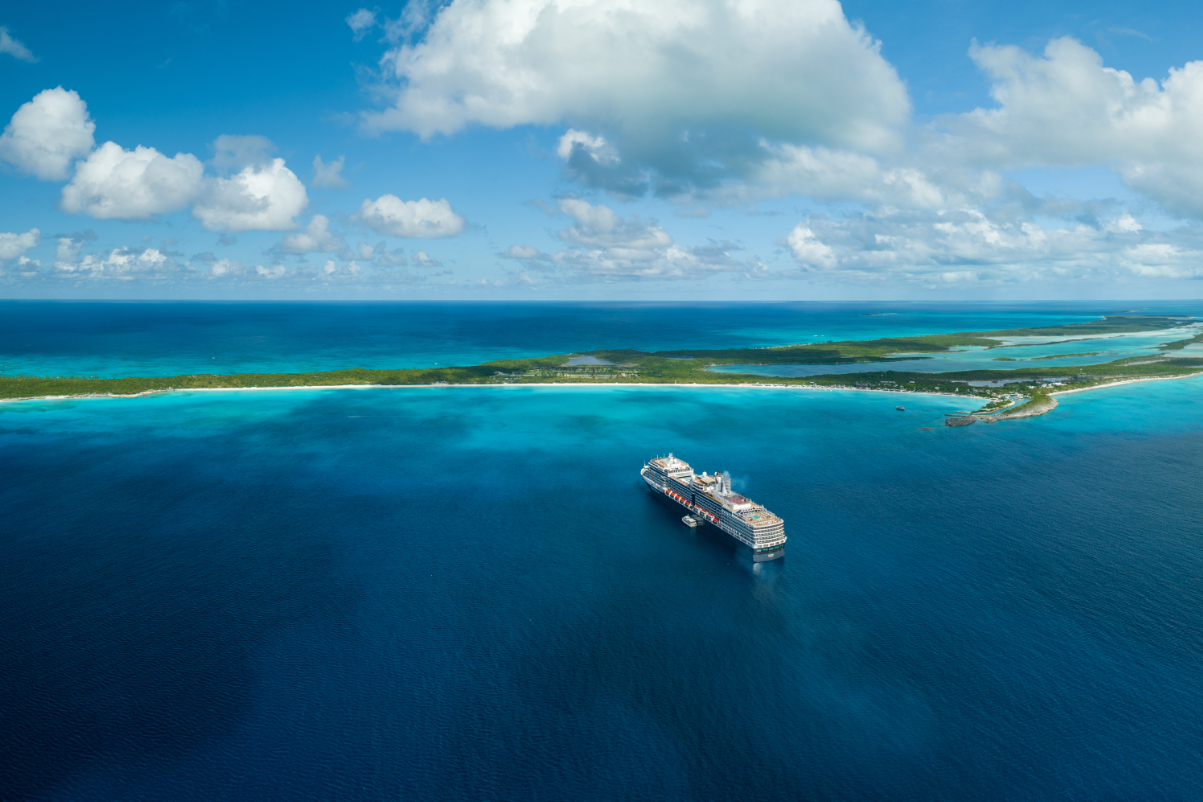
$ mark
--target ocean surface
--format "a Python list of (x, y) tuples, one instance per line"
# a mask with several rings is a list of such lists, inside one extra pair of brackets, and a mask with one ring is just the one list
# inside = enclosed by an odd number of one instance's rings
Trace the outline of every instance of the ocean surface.
[[(1200, 800), (1203, 787), (1203, 379), (1136, 384), (1063, 396), (1055, 413), (1035, 419), (948, 429), (942, 415), (963, 408), (958, 398), (847, 391), (661, 387), (522, 387), (196, 392), (138, 398), (0, 403), (0, 799), (7, 800), (742, 800)], [(703, 471), (731, 470), (734, 486), (785, 518), (789, 539), (785, 560), (757, 565), (692, 529), (650, 497), (636, 473), (647, 457), (671, 451)], [(163, 338), (144, 334), (138, 353), (162, 360)], [(103, 359), (60, 345), (60, 359)]]
[(1102, 314), (1124, 313), (1203, 315), (1203, 302), (1113, 302), (1022, 304), (839, 303), (728, 304), (406, 303), (217, 303), (0, 301), (0, 375), (165, 376), (198, 373), (259, 373), (320, 371), (352, 367), (389, 368), (472, 365), (487, 361), (604, 349), (734, 348), (1050, 325), (1096, 319)]

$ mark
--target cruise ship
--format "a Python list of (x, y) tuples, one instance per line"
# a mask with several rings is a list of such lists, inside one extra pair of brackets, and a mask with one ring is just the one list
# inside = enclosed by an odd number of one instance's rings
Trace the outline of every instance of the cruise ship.
[(670, 455), (649, 460), (639, 472), (654, 496), (675, 509), (683, 509), (688, 513), (682, 520), (688, 525), (714, 531), (751, 550), (755, 562), (778, 559), (784, 555), (785, 534), (783, 520), (747, 498), (731, 491), (730, 474), (697, 475), (687, 463)]

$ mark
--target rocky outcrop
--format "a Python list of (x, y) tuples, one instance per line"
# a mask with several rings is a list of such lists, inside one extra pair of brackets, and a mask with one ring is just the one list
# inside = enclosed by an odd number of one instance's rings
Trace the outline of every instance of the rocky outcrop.
[(992, 415), (977, 416), (982, 420), (988, 422), (1041, 416), (1053, 410), (1059, 405), (1056, 399), (1050, 396), (1043, 396), (1014, 409)]

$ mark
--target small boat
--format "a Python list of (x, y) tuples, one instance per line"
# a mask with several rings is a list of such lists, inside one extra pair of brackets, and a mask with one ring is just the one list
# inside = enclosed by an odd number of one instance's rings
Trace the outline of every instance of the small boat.
[(896, 410), (901, 411), (905, 411), (905, 408), (902, 406), (896, 406)]
[(687, 515), (681, 519), (684, 524), (690, 528), (694, 528), (698, 526), (698, 521), (691, 516)]

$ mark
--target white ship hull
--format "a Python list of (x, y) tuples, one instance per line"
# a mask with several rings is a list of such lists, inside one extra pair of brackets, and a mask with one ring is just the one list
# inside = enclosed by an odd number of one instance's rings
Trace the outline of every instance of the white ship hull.
[[(673, 487), (656, 481), (656, 477), (645, 468), (641, 475), (653, 496), (673, 510), (688, 513), (697, 523), (697, 528), (707, 531), (718, 539), (740, 550), (748, 550), (756, 563), (774, 560), (784, 557), (784, 541), (783, 526), (773, 530), (780, 533), (768, 538), (768, 542), (757, 543), (754, 535), (741, 532), (734, 526), (721, 518), (722, 510), (717, 515), (712, 511), (715, 505), (704, 498), (697, 499), (699, 503), (693, 503), (697, 496), (685, 487)], [(690, 492), (688, 497), (683, 492)]]

